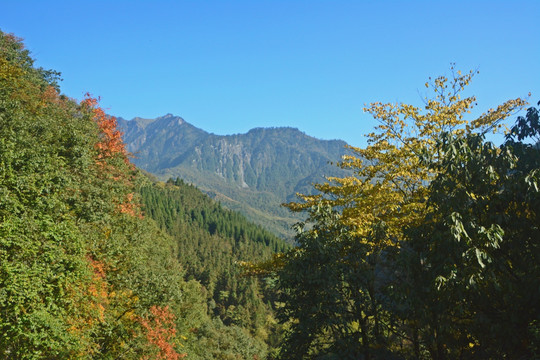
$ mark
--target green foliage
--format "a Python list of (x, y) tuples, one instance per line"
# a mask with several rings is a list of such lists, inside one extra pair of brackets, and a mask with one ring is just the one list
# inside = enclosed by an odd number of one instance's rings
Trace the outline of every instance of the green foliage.
[[(80, 104), (58, 94), (58, 73), (34, 68), (32, 60), (19, 39), (0, 32), (0, 357), (7, 359), (180, 359), (188, 355), (195, 359), (243, 359), (265, 358), (272, 334), (267, 329), (275, 325), (271, 307), (263, 302), (258, 280), (239, 277), (236, 261), (254, 261), (286, 248), (282, 241), (238, 214), (224, 209), (194, 188), (176, 181), (176, 185), (151, 184), (129, 161), (114, 118), (108, 116), (99, 108), (97, 100), (87, 96)], [(142, 216), (140, 189), (147, 217)]]
[(242, 277), (238, 263), (246, 261), (260, 261), (279, 251), (283, 251), (288, 248), (283, 241), (262, 228), (249, 222), (240, 214), (223, 208), (193, 186), (185, 184), (181, 179), (170, 180), (166, 184), (158, 183), (141, 187), (140, 191), (146, 215), (152, 217), (162, 228), (174, 238), (179, 249), (178, 258), (185, 268), (186, 277), (200, 282), (206, 291), (209, 310), (212, 316), (217, 316), (224, 326), (235, 326), (246, 330), (259, 341), (268, 339), (273, 334), (269, 333), (273, 317), (271, 308), (262, 299), (264, 294), (257, 279)]
[[(507, 141), (511, 142), (515, 142), (515, 140), (521, 141), (529, 138), (538, 144), (540, 140), (540, 121), (539, 117), (540, 111), (534, 107), (530, 107), (527, 111), (526, 117), (520, 116), (518, 117), (515, 125), (511, 129), (511, 130), (506, 136)], [(537, 105), (540, 106), (540, 100)]]
[(88, 345), (87, 340), (69, 330), (75, 314), (79, 312), (79, 304), (74, 302), (75, 293), (90, 281), (90, 273), (85, 257), (85, 243), (84, 236), (69, 205), (73, 195), (72, 188), (88, 171), (77, 165), (92, 161), (91, 135), (97, 136), (97, 129), (87, 123), (76, 125), (80, 122), (75, 116), (77, 105), (57, 96), (50, 79), (42, 69), (32, 69), (32, 61), (18, 38), (0, 32), (0, 265), (0, 354), (5, 358), (30, 359), (49, 356), (64, 357)]
[[(408, 105), (395, 106), (375, 104), (372, 110), (381, 121), (381, 134), (372, 134), (369, 148), (354, 150), (374, 161), (363, 168), (363, 160), (351, 157), (345, 165), (357, 168), (357, 175), (365, 174), (363, 178), (334, 179), (335, 183), (316, 186), (329, 196), (305, 196), (306, 204), (289, 204), (292, 209), (308, 211), (312, 226), (297, 235), (299, 247), (287, 253), (282, 266), (276, 268), (282, 306), (278, 310), (278, 318), (289, 327), (280, 355), (282, 359), (343, 358), (381, 359), (398, 358), (415, 359), (534, 358), (538, 356), (538, 321), (540, 314), (539, 224), (540, 200), (539, 186), (540, 152), (534, 144), (538, 135), (537, 109), (529, 109), (526, 117), (520, 117), (507, 137), (507, 142), (499, 147), (485, 141), (485, 131), (499, 127), (500, 121), (523, 102), (519, 99), (508, 102), (482, 116), (463, 129), (458, 126), (464, 122), (460, 114), (470, 106), (472, 97), (461, 102), (455, 93), (447, 103), (442, 89), (436, 99), (425, 102), (431, 112), (424, 116)], [(428, 132), (405, 131), (409, 120), (418, 127), (427, 119), (441, 120), (442, 128), (434, 130), (434, 123), (426, 123)], [(449, 79), (442, 77), (436, 79), (437, 86), (444, 86)], [(453, 81), (461, 89), (469, 80), (461, 82), (459, 77)], [(421, 134), (428, 134), (430, 138), (422, 140)], [(400, 156), (408, 161), (396, 161)]]
[(235, 325), (229, 326), (225, 326), (220, 319), (216, 318), (212, 322), (208, 322), (198, 329), (197, 347), (189, 356), (190, 359), (219, 359), (224, 360), (247, 359), (262, 359), (266, 358), (267, 352), (267, 347), (265, 343), (258, 339), (256, 339), (245, 329)]
[(382, 358), (390, 358), (390, 352), (385, 350), (388, 345), (388, 335), (385, 330), (383, 322), (387, 323), (391, 319), (380, 313), (381, 301), (378, 296), (385, 285), (387, 274), (379, 265), (378, 254), (369, 254), (369, 247), (361, 241), (339, 222), (339, 214), (332, 212), (329, 207), (319, 206), (311, 209), (309, 221), (313, 223), (313, 228), (306, 232), (300, 228), (297, 237), (299, 247), (288, 254), (283, 268), (278, 271), (282, 307), (278, 308), (279, 319), (289, 325), (280, 355), (284, 359), (309, 359), (314, 358), (337, 359), (350, 359), (369, 358), (376, 355)]
[[(459, 356), (483, 358), (498, 358), (504, 355), (517, 358), (530, 358), (536, 356), (538, 340), (535, 330), (535, 321), (540, 315), (539, 269), (537, 265), (540, 254), (536, 242), (540, 235), (538, 226), (539, 202), (537, 173), (540, 165), (540, 153), (532, 146), (510, 140), (499, 148), (483, 140), (483, 135), (451, 136), (443, 134), (438, 145), (439, 161), (431, 168), (439, 174), (430, 185), (430, 203), (434, 208), (422, 225), (408, 231), (409, 240), (402, 251), (403, 267), (400, 289), (409, 295), (402, 298), (403, 311), (400, 315), (409, 325), (408, 333), (416, 332), (417, 347), (426, 349), (433, 358), (451, 358)], [(514, 129), (523, 135), (523, 125), (518, 124)]]

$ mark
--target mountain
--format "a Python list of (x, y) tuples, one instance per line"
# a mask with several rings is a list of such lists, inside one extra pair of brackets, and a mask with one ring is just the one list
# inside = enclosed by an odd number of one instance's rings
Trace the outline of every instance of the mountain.
[(300, 220), (299, 215), (291, 213), (280, 205), (295, 198), (296, 193), (308, 193), (313, 191), (311, 184), (324, 181), (324, 176), (344, 176), (346, 171), (331, 164), (340, 160), (347, 150), (345, 142), (340, 140), (322, 140), (309, 136), (295, 128), (255, 128), (244, 134), (227, 135), (223, 136), (209, 133), (190, 124), (180, 117), (169, 114), (153, 119), (135, 118), (129, 121), (118, 117), (118, 123), (123, 132), (128, 151), (135, 155), (134, 163), (141, 168), (156, 175), (162, 180), (179, 177), (203, 190), (229, 208), (240, 211), (253, 221), (286, 238), (292, 238), (291, 225)]

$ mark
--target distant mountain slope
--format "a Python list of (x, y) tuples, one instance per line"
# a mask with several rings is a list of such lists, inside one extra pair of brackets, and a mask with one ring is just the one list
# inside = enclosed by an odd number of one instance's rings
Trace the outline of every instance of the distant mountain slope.
[(171, 177), (179, 177), (197, 186), (230, 208), (241, 211), (250, 219), (285, 237), (292, 238), (291, 225), (300, 218), (281, 207), (281, 203), (292, 200), (297, 192), (307, 193), (312, 191), (311, 183), (324, 181), (324, 176), (342, 176), (346, 172), (330, 163), (340, 161), (342, 155), (346, 154), (345, 142), (338, 140), (320, 140), (309, 136), (295, 128), (261, 128), (251, 129), (248, 133), (222, 136), (208, 133), (188, 123), (179, 117), (169, 114), (155, 119), (136, 118), (128, 121), (119, 117), (118, 122), (124, 133), (124, 139), (130, 152), (136, 155), (135, 164), (164, 180)]

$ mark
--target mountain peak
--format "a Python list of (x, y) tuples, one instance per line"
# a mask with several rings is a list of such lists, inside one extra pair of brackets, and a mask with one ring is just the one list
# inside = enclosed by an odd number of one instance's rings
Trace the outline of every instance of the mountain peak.
[(167, 119), (165, 118), (170, 118), (177, 117), (171, 113), (168, 113), (162, 116), (157, 118), (162, 118)]
[(156, 118), (155, 120), (160, 121), (158, 120), (170, 121), (172, 120), (177, 122), (178, 125), (181, 125), (185, 123), (185, 121), (182, 117), (173, 115), (174, 114), (168, 113), (164, 115)]

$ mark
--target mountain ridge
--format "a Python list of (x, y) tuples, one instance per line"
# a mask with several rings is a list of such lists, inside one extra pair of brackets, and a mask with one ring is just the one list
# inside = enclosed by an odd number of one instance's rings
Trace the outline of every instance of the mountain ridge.
[[(153, 119), (135, 118), (128, 120), (118, 117), (118, 123), (123, 132), (127, 150), (136, 155), (133, 163), (163, 180), (179, 177), (195, 185), (230, 208), (244, 213), (248, 218), (282, 236), (292, 239), (291, 225), (303, 218), (299, 215), (291, 213), (282, 207), (282, 203), (294, 200), (296, 193), (313, 193), (312, 183), (319, 183), (325, 180), (325, 176), (344, 176), (348, 172), (333, 165), (347, 153), (346, 142), (339, 140), (320, 140), (292, 127), (259, 127), (251, 129), (245, 133), (225, 135), (218, 135), (210, 133), (191, 124), (179, 116), (168, 114)], [(262, 220), (260, 214), (252, 209), (262, 210)]]

